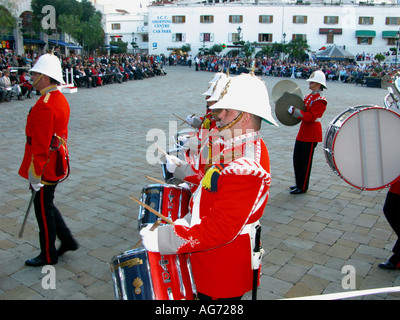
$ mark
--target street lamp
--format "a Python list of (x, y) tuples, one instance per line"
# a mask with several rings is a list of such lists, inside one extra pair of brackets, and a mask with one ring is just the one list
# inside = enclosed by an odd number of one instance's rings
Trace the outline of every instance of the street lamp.
[(241, 33), (242, 29), (240, 26), (237, 28), (238, 36), (238, 41), (241, 41)]
[(399, 29), (396, 34), (396, 56), (395, 61), (396, 59), (396, 69), (398, 66), (398, 53), (399, 49), (400, 35), (400, 29)]

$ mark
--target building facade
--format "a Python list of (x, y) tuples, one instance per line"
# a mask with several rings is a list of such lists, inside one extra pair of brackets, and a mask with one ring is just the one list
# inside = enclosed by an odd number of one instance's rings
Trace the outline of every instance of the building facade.
[(395, 3), (371, 5), (358, 4), (304, 3), (286, 3), (266, 4), (262, 1), (249, 3), (228, 2), (220, 3), (179, 3), (148, 6), (148, 25), (149, 53), (154, 54), (170, 54), (171, 50), (190, 44), (191, 48), (191, 54), (196, 54), (204, 47), (209, 48), (215, 44), (224, 44), (228, 47), (220, 54), (223, 54), (233, 47), (235, 42), (239, 40), (254, 42), (261, 45), (271, 43), (286, 43), (298, 37), (306, 39), (311, 50), (316, 52), (321, 48), (334, 44), (345, 47), (351, 54), (366, 53), (373, 54), (387, 52), (397, 45), (400, 25), (400, 6)]

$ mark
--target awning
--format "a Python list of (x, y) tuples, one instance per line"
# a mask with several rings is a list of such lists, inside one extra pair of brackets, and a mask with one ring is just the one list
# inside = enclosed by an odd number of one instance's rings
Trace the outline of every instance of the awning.
[(38, 39), (23, 39), (24, 44), (25, 43), (32, 44), (39, 44), (43, 45), (47, 44), (43, 41)]
[(61, 40), (55, 40), (49, 39), (51, 40), (48, 40), (50, 44), (63, 46), (68, 48), (69, 49), (82, 49), (82, 47), (78, 45), (70, 43), (67, 43)]
[(385, 38), (397, 38), (397, 35), (398, 31), (383, 31), (382, 33), (382, 37)]
[(356, 30), (356, 37), (376, 37), (376, 31), (370, 30)]

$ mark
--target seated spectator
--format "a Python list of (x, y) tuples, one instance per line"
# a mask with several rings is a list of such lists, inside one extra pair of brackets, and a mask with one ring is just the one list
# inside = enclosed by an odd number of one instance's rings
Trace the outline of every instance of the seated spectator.
[(26, 93), (27, 98), (31, 98), (31, 92), (33, 91), (33, 87), (31, 83), (30, 84), (28, 80), (26, 77), (26, 70), (22, 70), (19, 78), (21, 90), (22, 90), (22, 95), (25, 95)]

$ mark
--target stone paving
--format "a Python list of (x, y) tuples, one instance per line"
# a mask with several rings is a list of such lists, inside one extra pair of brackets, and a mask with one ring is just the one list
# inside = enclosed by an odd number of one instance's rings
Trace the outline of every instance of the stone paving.
[[(111, 300), (115, 299), (109, 264), (113, 256), (131, 248), (139, 239), (137, 228), (138, 205), (130, 199), (130, 194), (139, 197), (143, 186), (153, 183), (146, 176), (162, 179), (160, 164), (150, 164), (146, 159), (146, 152), (155, 140), (146, 137), (150, 129), (161, 129), (170, 138), (169, 122), (177, 123), (178, 130), (186, 128), (173, 114), (184, 117), (188, 114), (202, 115), (205, 109), (203, 93), (213, 74), (183, 67), (166, 67), (167, 76), (89, 89), (79, 89), (78, 93), (66, 94), (71, 106), (71, 116), (69, 130), (69, 145), (71, 165), (71, 176), (57, 187), (55, 202), (80, 245), (80, 249), (63, 255), (56, 266), (56, 289), (43, 289), (42, 280), (45, 275), (40, 268), (25, 267), (24, 260), (38, 255), (38, 230), (33, 210), (28, 219), (23, 239), (17, 237), (30, 198), (27, 182), (16, 174), (22, 159), (25, 139), (24, 130), (27, 112), (37, 98), (0, 104), (0, 299), (5, 300)], [(273, 177), (269, 201), (262, 219), (262, 241), (266, 251), (263, 261), (261, 284), (258, 291), (258, 299), (263, 300), (288, 298), (342, 292), (343, 266), (348, 265), (354, 266), (356, 271), (356, 290), (400, 286), (400, 272), (379, 270), (378, 264), (388, 258), (396, 237), (382, 213), (382, 209), (387, 189), (376, 191), (359, 191), (337, 177), (327, 165), (321, 143), (316, 149), (309, 190), (306, 194), (290, 195), (288, 189), (293, 183), (292, 153), (298, 126), (273, 128), (264, 124), (262, 133), (270, 154)], [(350, 106), (368, 104), (382, 105), (386, 90), (329, 81), (325, 94), (329, 103), (322, 121), (324, 133), (333, 118)], [(363, 299), (400, 300), (400, 293), (367, 296)], [(273, 86), (283, 78), (263, 77), (271, 94)], [(308, 91), (307, 81), (293, 78), (305, 95)], [(247, 293), (244, 299), (251, 299)]]

